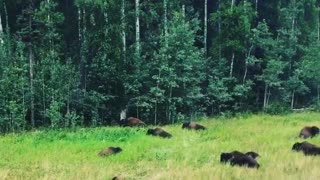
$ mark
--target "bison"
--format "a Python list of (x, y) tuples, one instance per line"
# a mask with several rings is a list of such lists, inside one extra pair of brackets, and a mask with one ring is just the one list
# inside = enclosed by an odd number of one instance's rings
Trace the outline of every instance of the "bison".
[(238, 151), (232, 151), (234, 152), (226, 153), (221, 153), (220, 157), (220, 161), (221, 163), (225, 163), (229, 162), (232, 166), (236, 165), (241, 166), (246, 166), (252, 168), (259, 168), (260, 166), (256, 160), (255, 160), (259, 155), (258, 153), (254, 152), (250, 151), (252, 152), (243, 153)]
[(194, 122), (185, 122), (184, 124), (183, 122), (182, 129), (186, 129), (184, 128), (188, 129), (199, 130), (203, 130), (207, 129), (203, 126)]
[(167, 132), (160, 128), (155, 128), (153, 129), (148, 129), (147, 131), (147, 135), (159, 136), (165, 138), (171, 138), (172, 136), (171, 134)]
[(100, 151), (98, 155), (101, 156), (107, 156), (119, 153), (123, 150), (119, 147), (109, 147), (105, 149), (101, 151)]
[(297, 151), (297, 152), (301, 151), (306, 155), (320, 155), (320, 147), (317, 146), (308, 142), (305, 141), (300, 143), (299, 142), (295, 143), (292, 148), (292, 150)]
[(302, 138), (307, 139), (305, 138), (311, 137), (311, 138), (319, 134), (319, 128), (315, 126), (310, 126), (312, 127), (307, 126), (303, 128), (300, 132), (299, 137)]
[(127, 127), (125, 126), (131, 127), (145, 125), (145, 123), (139, 119), (138, 118), (130, 117), (129, 118), (120, 120), (119, 123), (120, 127), (121, 126)]

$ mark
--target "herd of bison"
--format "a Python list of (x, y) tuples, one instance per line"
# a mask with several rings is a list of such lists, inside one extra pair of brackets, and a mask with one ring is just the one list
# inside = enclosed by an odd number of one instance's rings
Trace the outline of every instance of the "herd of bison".
[[(243, 153), (239, 151), (233, 151), (231, 152), (222, 152), (220, 156), (220, 163), (228, 163), (233, 166), (235, 165), (240, 166), (245, 166), (251, 168), (259, 168), (260, 166), (256, 159), (261, 155), (253, 151)], [(320, 155), (320, 147), (317, 146), (306, 141), (300, 143), (298, 142), (293, 145), (292, 150), (298, 152), (302, 151), (306, 155)], [(315, 126), (306, 126), (299, 132), (299, 137), (305, 139), (310, 137), (311, 138), (319, 134), (319, 128)], [(144, 125), (146, 124), (138, 118), (130, 117), (131, 118), (124, 119), (119, 121), (119, 125), (122, 126), (132, 127)], [(145, 135), (158, 136), (164, 138), (170, 138), (173, 136), (167, 132), (160, 128), (155, 128), (153, 129), (148, 129)], [(116, 154), (121, 152), (123, 150), (119, 147), (109, 147), (99, 152), (98, 156), (107, 156)], [(206, 130), (206, 127), (203, 126), (194, 122), (184, 122), (182, 125), (182, 129), (197, 130)], [(118, 177), (114, 177), (114, 179), (118, 179)]]

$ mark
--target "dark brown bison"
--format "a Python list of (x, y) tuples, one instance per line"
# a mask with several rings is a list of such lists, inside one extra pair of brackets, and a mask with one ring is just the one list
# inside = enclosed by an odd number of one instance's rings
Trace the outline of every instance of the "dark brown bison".
[(260, 166), (256, 160), (255, 160), (259, 155), (258, 153), (254, 152), (250, 151), (252, 152), (243, 153), (238, 151), (232, 151), (234, 152), (226, 153), (221, 153), (220, 157), (220, 161), (221, 163), (225, 163), (229, 162), (232, 166), (236, 165), (241, 166), (246, 166), (252, 168), (259, 168)]
[(111, 179), (113, 180), (122, 180), (118, 177), (116, 176)]
[(123, 150), (119, 147), (109, 147), (105, 149), (101, 151), (100, 151), (98, 155), (101, 156), (106, 156), (116, 154), (121, 152)]
[(182, 126), (182, 129), (186, 128), (187, 129), (200, 130), (204, 130), (207, 129), (203, 126), (194, 122), (184, 122)]
[(159, 136), (165, 138), (171, 138), (172, 136), (171, 134), (167, 132), (160, 128), (155, 128), (153, 129), (148, 129), (147, 131), (147, 135)]
[(305, 138), (303, 139), (310, 137), (312, 138), (313, 137), (319, 134), (319, 128), (315, 126), (310, 126), (312, 127), (307, 126), (303, 128), (300, 132), (299, 137), (301, 138)]
[(317, 146), (313, 144), (309, 143), (305, 141), (301, 143), (298, 143), (298, 142), (293, 145), (292, 150), (297, 151), (297, 152), (301, 151), (306, 155), (320, 155), (320, 147)]
[(253, 159), (257, 159), (256, 158), (261, 156), (257, 153), (252, 151), (245, 153), (244, 153), (237, 151), (233, 151), (229, 153), (222, 153), (220, 157), (220, 162), (226, 162), (230, 161), (233, 157), (238, 156), (244, 156), (244, 155), (252, 157)]
[(246, 166), (252, 168), (259, 168), (260, 166), (255, 159), (250, 156), (245, 155), (243, 156), (236, 156), (230, 160), (230, 164), (234, 166), (235, 165), (242, 166)]
[(126, 119), (124, 119), (119, 121), (119, 125), (127, 127), (125, 126), (127, 126), (131, 127), (145, 125), (145, 123), (139, 119), (138, 118), (130, 117)]

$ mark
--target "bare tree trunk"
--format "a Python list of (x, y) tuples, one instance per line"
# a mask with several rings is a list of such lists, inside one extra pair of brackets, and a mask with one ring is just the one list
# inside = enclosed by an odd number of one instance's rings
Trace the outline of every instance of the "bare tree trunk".
[(292, 92), (291, 105), (291, 109), (295, 108), (294, 107), (294, 101), (295, 95), (295, 91)]
[(165, 41), (165, 46), (168, 47), (168, 18), (167, 9), (168, 11), (167, 4), (167, 0), (163, 0), (164, 16), (164, 25)]
[(267, 107), (267, 96), (268, 90), (268, 86), (269, 85), (265, 84), (264, 97), (263, 109), (265, 110)]
[[(109, 22), (107, 10), (105, 10), (104, 15), (105, 22), (108, 27)], [(107, 37), (109, 33), (109, 29), (107, 27), (105, 30), (105, 34)]]
[(8, 15), (7, 8), (4, 0), (3, 4), (5, 16), (6, 24), (6, 32), (9, 33), (9, 24)]
[(137, 118), (139, 118), (139, 106), (136, 106), (136, 110)]
[(122, 43), (123, 47), (122, 49), (123, 53), (122, 51), (123, 55), (123, 62), (126, 62), (126, 33), (125, 28), (126, 30), (125, 17), (126, 17), (125, 14), (125, 0), (122, 0), (121, 14), (122, 34)]
[(251, 46), (248, 53), (246, 58), (245, 61), (245, 71), (243, 79), (243, 85), (245, 83), (248, 69), (248, 59), (251, 55), (251, 52), (253, 48), (253, 45), (251, 45)]
[(267, 108), (269, 104), (270, 95), (271, 97), (271, 91), (269, 87), (268, 89), (268, 94), (266, 106)]
[[(320, 41), (320, 12), (318, 9), (317, 13), (318, 11), (318, 15), (317, 19), (318, 23), (317, 21), (318, 27), (318, 32), (317, 33), (318, 37), (318, 41)], [(319, 7), (318, 6), (318, 8), (319, 8)]]
[(84, 54), (85, 50), (86, 47), (84, 47), (86, 43), (85, 35), (86, 33), (86, 26), (85, 19), (86, 13), (84, 9), (81, 13), (81, 9), (79, 7), (78, 12), (78, 24), (79, 32), (80, 56), (80, 61), (79, 65), (80, 73), (80, 89), (85, 91), (86, 89), (86, 77), (85, 62), (85, 58)]
[(207, 9), (208, 11), (207, 6), (207, 0), (205, 0), (204, 9), (204, 53), (206, 57), (207, 55), (207, 26), (208, 28), (207, 23), (208, 22), (207, 15)]
[(257, 13), (258, 11), (258, 0), (255, 1), (255, 7)]
[[(157, 115), (158, 111), (157, 113), (158, 98), (157, 94), (156, 93), (155, 106), (154, 119), (154, 123), (156, 126), (157, 122)], [(160, 79), (157, 79), (157, 92), (159, 88), (160, 80), (161, 72), (159, 68), (158, 78)]]
[[(46, 101), (45, 97), (46, 99), (45, 86), (45, 78), (43, 73), (42, 76), (42, 94), (43, 92), (42, 97), (43, 95), (42, 99), (43, 103), (42, 101), (43, 105), (43, 112), (46, 116)], [(45, 117), (43, 117), (43, 122), (45, 122)]]
[[(47, 16), (48, 22), (50, 22), (50, 14), (49, 12)], [(47, 4), (50, 5), (50, 0), (47, 0)]]
[(235, 0), (231, 0), (231, 12), (233, 9), (233, 5), (234, 7)]
[[(30, 116), (32, 128), (36, 127), (35, 126), (35, 122), (34, 111), (35, 111), (34, 106), (34, 71), (33, 67), (34, 61), (34, 56), (32, 46), (32, 42), (30, 41), (27, 46), (28, 46), (29, 63), (29, 67), (30, 89), (30, 110), (31, 114)], [(32, 15), (29, 15), (28, 22), (29, 20), (28, 24), (29, 28), (32, 29)]]
[(68, 84), (68, 89), (67, 87), (68, 91), (67, 89), (68, 92), (67, 101), (67, 114), (70, 114), (70, 81)]
[(317, 98), (319, 104), (320, 98), (320, 85), (318, 85), (317, 88)]
[[(29, 61), (29, 68), (30, 84), (30, 95), (31, 93), (30, 105), (31, 117), (30, 115), (31, 123), (31, 124), (34, 129), (35, 126), (34, 111), (34, 87), (33, 83), (34, 79), (34, 71), (33, 67), (34, 61), (34, 57), (32, 48), (32, 44), (30, 41), (28, 45)], [(31, 16), (29, 19), (30, 27), (31, 25)]]
[(292, 33), (294, 33), (295, 27), (295, 17), (293, 17), (292, 20)]
[[(25, 101), (26, 96), (25, 98), (26, 94), (25, 96), (25, 89), (23, 88), (25, 88), (23, 84), (21, 87), (22, 93), (22, 97), (23, 111), (23, 116), (25, 117), (27, 113)], [(25, 127), (26, 126), (22, 127), (25, 128)]]
[[(218, 33), (220, 37), (221, 34), (221, 18), (219, 15), (218, 26)], [(222, 56), (222, 51), (221, 42), (219, 45), (219, 60), (221, 60)], [(220, 12), (221, 8), (221, 0), (219, 0), (218, 3), (218, 9)]]
[[(82, 40), (82, 36), (81, 21), (81, 10), (79, 7), (78, 12), (78, 36), (79, 40), (78, 38), (79, 42), (80, 44)], [(81, 50), (81, 47), (80, 48)]]
[(82, 26), (81, 28), (82, 22), (81, 24), (82, 16), (81, 17), (82, 13), (82, 12), (80, 8), (78, 10), (78, 32), (79, 48), (79, 52), (80, 60), (79, 65), (80, 81), (80, 89), (83, 89), (83, 67), (82, 62), (83, 64), (82, 50), (83, 42), (82, 44), (83, 39), (82, 35), (83, 31), (82, 33)]
[(3, 29), (1, 17), (1, 13), (0, 15), (0, 43), (3, 44), (4, 43), (3, 38)]
[(174, 119), (172, 119), (172, 114), (171, 105), (172, 101), (171, 103), (172, 99), (172, 93), (173, 89), (171, 85), (170, 87), (169, 94), (169, 101), (168, 106), (169, 112), (168, 117), (169, 123), (170, 121), (173, 125), (174, 121)]
[(138, 56), (139, 58), (140, 54), (140, 18), (139, 20), (140, 13), (139, 0), (135, 0), (135, 5), (136, 21), (136, 53)]
[(154, 125), (157, 125), (157, 101), (156, 99), (155, 106), (154, 119)]
[(230, 70), (230, 77), (232, 77), (233, 73), (234, 59), (235, 56), (233, 52), (232, 55)]
[(185, 5), (183, 3), (182, 8), (182, 14), (184, 18), (186, 14), (185, 9)]

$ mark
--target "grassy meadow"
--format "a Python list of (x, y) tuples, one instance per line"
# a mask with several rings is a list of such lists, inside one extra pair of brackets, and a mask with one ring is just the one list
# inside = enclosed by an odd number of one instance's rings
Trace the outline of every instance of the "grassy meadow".
[[(0, 179), (98, 179), (110, 179), (115, 176), (125, 179), (209, 179), (271, 179), (275, 180), (282, 179), (305, 179), (320, 179), (320, 156), (305, 156), (301, 153), (290, 151), (293, 143), (304, 141), (296, 137), (303, 126), (310, 125), (320, 126), (320, 113), (300, 113), (280, 116), (262, 115), (249, 115), (230, 118), (203, 119), (198, 122), (207, 127), (206, 131), (196, 132), (181, 129), (181, 124), (165, 126), (162, 128), (171, 133), (173, 138), (165, 139), (145, 135), (147, 128), (132, 128), (110, 127), (54, 131), (38, 131), (0, 136)], [(252, 169), (244, 167), (234, 167), (220, 163), (219, 158), (221, 152), (234, 150), (258, 152), (261, 156), (258, 160), (261, 169)], [(124, 150), (119, 154), (107, 157), (101, 157), (97, 155), (99, 151), (109, 146), (119, 146)], [(320, 146), (320, 136), (306, 140)]]

